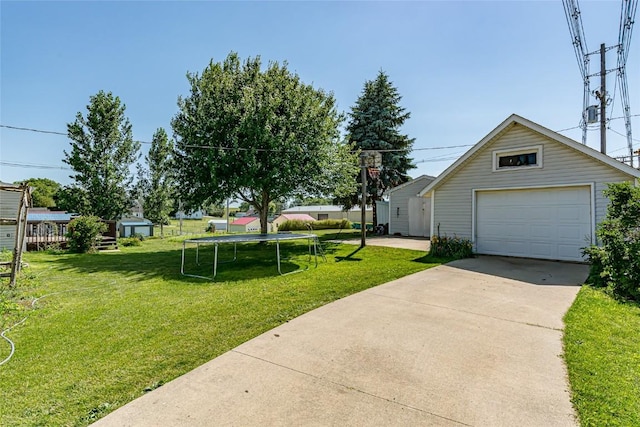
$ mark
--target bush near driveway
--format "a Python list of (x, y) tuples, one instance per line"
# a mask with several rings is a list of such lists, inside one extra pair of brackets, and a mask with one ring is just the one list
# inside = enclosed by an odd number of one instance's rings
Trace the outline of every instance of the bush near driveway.
[(633, 187), (630, 182), (609, 184), (603, 194), (611, 200), (607, 210), (606, 219), (599, 225), (596, 234), (602, 245), (585, 248), (584, 253), (588, 258), (591, 264), (589, 282), (596, 286), (605, 288), (617, 297), (625, 299), (633, 299), (640, 302), (640, 187)]
[(432, 236), (430, 243), (430, 250), (429, 255), (436, 257), (443, 257), (457, 259), (469, 258), (473, 256), (473, 243), (468, 239), (460, 238), (456, 236), (450, 237), (446, 236)]

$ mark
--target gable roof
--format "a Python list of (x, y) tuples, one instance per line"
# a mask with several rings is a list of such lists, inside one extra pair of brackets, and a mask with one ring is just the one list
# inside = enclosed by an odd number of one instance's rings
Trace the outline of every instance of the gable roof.
[(243, 217), (235, 220), (231, 225), (246, 225), (260, 219), (257, 217)]
[(504, 121), (470, 149), (455, 162), (450, 166), (417, 195), (422, 196), (428, 193), (437, 187), (451, 175), (464, 165), (473, 155), (489, 144), (495, 141), (497, 137), (510, 128), (517, 124), (525, 127), (569, 148), (573, 149), (626, 174), (636, 178), (640, 178), (640, 170), (635, 169), (600, 152), (531, 121), (516, 114), (513, 114)]
[(421, 181), (426, 180), (433, 180), (437, 178), (429, 175), (421, 175), (421, 176), (389, 189), (387, 191), (389, 194), (409, 186), (417, 184)]
[(288, 220), (312, 221), (315, 221), (315, 218), (307, 214), (297, 214), (293, 213), (295, 214), (282, 214), (279, 216), (283, 217)]

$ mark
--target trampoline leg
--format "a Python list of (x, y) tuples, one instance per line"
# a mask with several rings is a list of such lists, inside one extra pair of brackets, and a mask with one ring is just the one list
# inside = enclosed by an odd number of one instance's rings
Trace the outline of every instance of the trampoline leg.
[(183, 242), (182, 254), (181, 259), (181, 275), (184, 275), (184, 271), (185, 253), (185, 242)]
[(276, 244), (277, 260), (278, 271), (282, 276), (281, 268), (280, 255), (279, 242), (280, 241), (276, 240)]
[(213, 275), (212, 279), (214, 279), (216, 277), (217, 273), (217, 266), (218, 250), (218, 246), (217, 242), (214, 246), (214, 252), (213, 271)]

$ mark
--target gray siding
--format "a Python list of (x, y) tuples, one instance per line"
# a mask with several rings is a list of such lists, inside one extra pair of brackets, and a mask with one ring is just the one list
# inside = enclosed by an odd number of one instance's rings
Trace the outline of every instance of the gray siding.
[[(632, 181), (633, 177), (613, 168), (608, 165), (542, 135), (519, 124), (515, 124), (487, 144), (463, 165), (453, 173), (435, 189), (434, 206), (434, 234), (439, 230), (440, 234), (455, 235), (466, 238), (472, 238), (472, 189), (550, 186), (570, 184), (594, 184), (595, 192), (595, 204), (596, 224), (605, 217), (607, 201), (602, 192), (610, 182)], [(496, 150), (505, 150), (536, 145), (543, 145), (543, 168), (517, 169), (493, 172), (492, 152)]]
[(435, 178), (427, 176), (423, 176), (415, 179), (396, 189), (390, 190), (389, 203), (390, 207), (389, 232), (391, 234), (399, 233), (405, 236), (409, 234), (409, 218), (408, 213), (409, 199), (417, 196), (419, 192), (423, 190), (428, 184), (432, 182)]
[[(0, 190), (0, 218), (11, 219), (18, 219), (18, 209), (22, 193), (18, 191), (14, 191)], [(0, 250), (13, 250), (15, 246), (16, 225), (0, 225)]]

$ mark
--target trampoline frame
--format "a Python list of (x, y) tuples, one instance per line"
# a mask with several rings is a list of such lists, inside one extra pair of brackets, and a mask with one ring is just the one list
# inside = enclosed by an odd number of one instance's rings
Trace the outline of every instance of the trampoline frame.
[[(214, 280), (217, 274), (218, 264), (232, 262), (237, 260), (237, 244), (242, 243), (265, 242), (276, 242), (277, 266), (280, 275), (286, 275), (300, 272), (308, 270), (309, 266), (304, 269), (295, 270), (287, 273), (282, 273), (281, 268), (280, 243), (282, 241), (308, 239), (309, 253), (309, 257), (313, 254), (315, 261), (315, 265), (317, 268), (318, 237), (314, 234), (275, 233), (277, 234), (253, 234), (216, 236), (187, 239), (183, 241), (181, 260), (181, 274), (185, 276), (210, 280)], [(188, 244), (196, 244), (196, 264), (200, 265), (199, 247), (203, 244), (214, 244), (214, 255), (212, 265), (212, 271), (213, 275), (211, 277), (194, 274), (186, 273), (184, 269), (185, 265), (185, 251)], [(219, 244), (233, 243), (234, 247), (234, 254), (233, 259), (225, 261), (218, 261), (218, 250)]]

